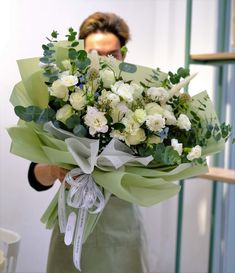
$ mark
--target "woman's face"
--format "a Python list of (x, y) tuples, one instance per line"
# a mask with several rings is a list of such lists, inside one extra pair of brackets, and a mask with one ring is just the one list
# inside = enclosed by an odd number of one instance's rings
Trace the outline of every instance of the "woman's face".
[(99, 55), (104, 56), (111, 55), (117, 59), (122, 61), (121, 47), (119, 39), (113, 33), (107, 32), (96, 32), (98, 33), (93, 33), (87, 36), (85, 40), (85, 49), (87, 52), (91, 52), (92, 50), (96, 50)]

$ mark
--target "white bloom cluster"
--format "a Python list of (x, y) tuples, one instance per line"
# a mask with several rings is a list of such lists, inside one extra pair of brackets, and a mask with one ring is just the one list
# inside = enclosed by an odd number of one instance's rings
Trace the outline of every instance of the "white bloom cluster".
[(97, 108), (88, 106), (86, 115), (84, 116), (84, 120), (85, 124), (89, 127), (89, 131), (90, 135), (94, 136), (97, 132), (105, 133), (108, 131), (107, 118), (106, 120), (105, 114), (104, 112), (100, 112)]
[(201, 157), (202, 151), (201, 146), (197, 145), (196, 146), (192, 148), (192, 150), (188, 153), (187, 158), (187, 159), (191, 161), (195, 159), (197, 159)]
[(150, 87), (146, 92), (147, 96), (149, 96), (153, 101), (160, 102), (162, 104), (166, 103), (169, 98), (169, 94), (167, 90), (162, 87)]
[(130, 104), (133, 100), (134, 88), (129, 84), (125, 83), (122, 81), (118, 81), (113, 85), (111, 86), (111, 90), (116, 94), (120, 96), (123, 100), (129, 102)]

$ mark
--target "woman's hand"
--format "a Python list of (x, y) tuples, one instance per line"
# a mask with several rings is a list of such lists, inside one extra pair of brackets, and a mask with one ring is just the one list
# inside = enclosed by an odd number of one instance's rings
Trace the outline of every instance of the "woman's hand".
[(35, 165), (34, 172), (36, 178), (39, 182), (41, 184), (45, 186), (49, 186), (53, 185), (56, 180), (59, 179), (60, 182), (63, 182), (64, 178), (68, 171), (69, 170), (67, 170), (56, 165), (43, 164), (39, 163)]

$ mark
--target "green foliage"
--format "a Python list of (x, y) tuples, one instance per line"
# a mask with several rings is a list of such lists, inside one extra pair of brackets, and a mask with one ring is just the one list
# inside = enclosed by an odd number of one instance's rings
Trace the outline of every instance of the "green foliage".
[(72, 115), (70, 118), (69, 117), (66, 121), (66, 125), (69, 129), (73, 129), (78, 125), (80, 124), (81, 120), (80, 121), (80, 116), (77, 114)]
[(179, 83), (181, 78), (187, 78), (185, 77), (189, 76), (190, 72), (189, 69), (187, 69), (180, 67), (175, 74), (170, 71), (171, 72), (168, 72), (170, 82), (173, 84), (175, 84)]
[(75, 126), (73, 130), (74, 135), (75, 135), (79, 137), (83, 137), (87, 136), (88, 133), (87, 130), (83, 125), (79, 124)]
[(51, 37), (57, 39), (57, 38), (59, 34), (58, 32), (54, 30), (51, 34)]
[(125, 125), (122, 123), (115, 123), (112, 125), (113, 129), (117, 130), (121, 130), (120, 131), (124, 129), (125, 129)]
[(49, 121), (53, 121), (55, 118), (55, 112), (54, 110), (50, 108), (42, 109), (40, 107), (34, 106), (22, 107), (24, 106), (16, 106), (14, 110), (15, 110), (16, 115), (21, 119), (27, 122), (29, 122), (33, 121), (37, 123), (41, 123), (41, 124), (45, 123)]

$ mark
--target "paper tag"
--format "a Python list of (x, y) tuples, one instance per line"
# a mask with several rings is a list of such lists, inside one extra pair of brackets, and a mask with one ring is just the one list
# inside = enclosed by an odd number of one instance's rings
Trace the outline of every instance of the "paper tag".
[(65, 233), (64, 241), (66, 245), (70, 245), (72, 243), (73, 237), (74, 232), (76, 223), (76, 217), (77, 219), (75, 212), (71, 212), (68, 218), (68, 220)]
[(78, 220), (74, 242), (73, 255), (73, 261), (76, 268), (80, 271), (81, 271), (80, 261), (81, 257), (81, 253), (83, 241), (84, 229), (86, 221), (87, 215), (87, 210), (83, 208), (80, 208), (78, 214)]

